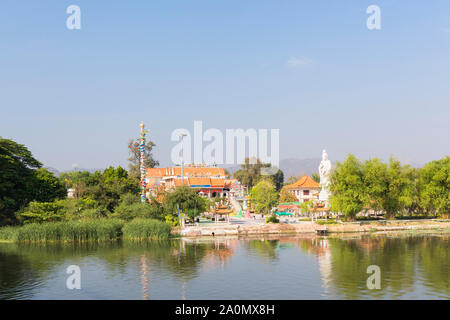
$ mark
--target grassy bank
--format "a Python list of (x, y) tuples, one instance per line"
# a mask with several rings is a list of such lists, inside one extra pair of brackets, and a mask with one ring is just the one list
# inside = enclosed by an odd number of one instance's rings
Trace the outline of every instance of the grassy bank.
[(123, 232), (123, 239), (136, 240), (163, 239), (168, 239), (170, 236), (171, 226), (167, 224), (157, 220), (147, 219), (136, 219), (124, 225)]
[(21, 226), (0, 228), (0, 241), (14, 242), (19, 241), (39, 242), (58, 241), (72, 242), (116, 240), (120, 238), (141, 240), (148, 239), (167, 239), (170, 235), (170, 226), (160, 221), (149, 219), (136, 219), (127, 223), (122, 220), (116, 219), (96, 219), (96, 220), (62, 222), (34, 223)]

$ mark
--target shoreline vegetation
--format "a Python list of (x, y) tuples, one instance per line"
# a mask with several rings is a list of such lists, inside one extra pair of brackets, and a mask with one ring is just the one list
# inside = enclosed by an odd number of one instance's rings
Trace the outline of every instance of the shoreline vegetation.
[[(261, 169), (270, 165), (258, 161), (252, 165), (248, 158), (234, 176), (249, 192), (249, 212), (265, 215), (266, 221), (258, 225), (249, 224), (219, 225), (196, 225), (204, 214), (210, 218), (216, 207), (228, 200), (221, 198), (207, 198), (198, 194), (199, 189), (182, 185), (169, 190), (161, 186), (149, 193), (147, 201), (142, 202), (140, 196), (140, 157), (139, 140), (129, 140), (129, 169), (111, 167), (93, 172), (79, 171), (63, 172), (57, 176), (42, 165), (24, 145), (0, 137), (0, 230), (0, 241), (18, 241), (41, 242), (58, 241), (69, 242), (129, 240), (138, 241), (157, 239), (166, 239), (176, 236), (204, 236), (234, 234), (244, 235), (249, 234), (325, 232), (372, 232), (379, 229), (424, 228), (430, 228), (437, 220), (426, 222), (426, 218), (448, 218), (450, 213), (450, 156), (428, 163), (422, 168), (412, 168), (391, 157), (387, 164), (376, 158), (362, 162), (350, 154), (343, 163), (337, 163), (331, 174), (330, 201), (329, 220), (320, 220), (314, 202), (304, 202), (296, 214), (302, 216), (294, 223), (282, 223), (275, 213), (279, 204), (297, 199), (283, 188), (284, 176), (281, 170), (271, 176), (261, 175)], [(145, 147), (145, 168), (151, 168), (159, 165), (152, 155), (153, 142), (149, 140)], [(404, 226), (393, 226), (391, 221), (397, 221)], [(186, 223), (183, 229), (179, 228), (182, 221)], [(443, 223), (444, 231), (450, 225)], [(386, 221), (373, 220), (381, 217)], [(312, 217), (315, 221), (306, 221)], [(401, 219), (415, 218), (409, 221)]]
[(358, 223), (354, 222), (335, 223), (334, 221), (319, 221), (293, 225), (284, 223), (247, 226), (230, 225), (196, 226), (185, 228), (189, 232), (181, 233), (178, 227), (172, 227), (165, 223), (157, 220), (138, 218), (128, 222), (118, 219), (110, 219), (64, 222), (35, 223), (22, 226), (9, 226), (0, 228), (0, 243), (11, 243), (15, 242), (36, 243), (62, 242), (67, 243), (97, 242), (127, 240), (138, 241), (166, 240), (180, 238), (192, 238), (222, 236), (231, 236), (272, 235), (307, 234), (316, 233), (315, 226), (326, 226), (328, 233), (336, 235), (352, 233), (365, 234), (392, 232), (408, 233), (415, 232), (427, 232), (431, 231), (450, 234), (450, 220), (432, 219), (424, 221), (419, 220), (403, 221), (374, 221)]
[(5, 242), (53, 242), (57, 241), (68, 242), (102, 241), (129, 240), (152, 240), (169, 239), (171, 235), (171, 228), (167, 223), (152, 219), (135, 219), (128, 222), (118, 219), (110, 218), (112, 219), (104, 219), (81, 221), (58, 222), (36, 223), (32, 223), (21, 226), (9, 226), (0, 228), (0, 241)]

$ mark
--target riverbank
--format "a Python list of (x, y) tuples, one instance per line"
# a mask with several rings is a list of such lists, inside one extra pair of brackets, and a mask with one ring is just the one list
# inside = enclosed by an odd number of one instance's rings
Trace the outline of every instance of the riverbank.
[(257, 224), (251, 225), (222, 223), (205, 225), (189, 226), (176, 231), (182, 237), (202, 237), (221, 236), (238, 235), (242, 236), (251, 235), (278, 234), (319, 234), (362, 233), (389, 231), (435, 230), (446, 232), (450, 232), (450, 220), (443, 220), (431, 219), (429, 220), (379, 221), (349, 222), (330, 224), (320, 224), (313, 222), (283, 223), (275, 224)]
[(171, 227), (167, 224), (158, 220), (137, 218), (130, 221), (125, 221), (118, 219), (110, 218), (112, 219), (97, 219), (82, 221), (49, 222), (43, 223), (33, 223), (20, 226), (11, 226), (0, 228), (0, 242), (75, 242), (98, 241), (133, 240), (137, 241), (146, 240), (168, 239), (171, 235)]

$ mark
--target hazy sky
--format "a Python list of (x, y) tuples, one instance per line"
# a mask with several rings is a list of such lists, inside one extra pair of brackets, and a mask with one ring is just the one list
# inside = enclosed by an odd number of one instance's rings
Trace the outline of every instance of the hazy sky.
[[(322, 148), (326, 148), (331, 160), (341, 160), (350, 152), (361, 158), (396, 156), (404, 162), (422, 163), (448, 155), (450, 148), (450, 0), (420, 1), (366, 1), (236, 0), (106, 1), (78, 0), (69, 1), (1, 0), (0, 5), (0, 136), (22, 142), (47, 166), (67, 171), (75, 163), (84, 168), (101, 168), (111, 165), (127, 165), (127, 140), (138, 135), (139, 123), (142, 119), (150, 129), (149, 135), (156, 144), (155, 155), (165, 166), (170, 160), (170, 151), (176, 143), (170, 141), (170, 133), (177, 128), (193, 129), (193, 120), (202, 120), (204, 128), (253, 128), (280, 128), (280, 159), (320, 157)], [(81, 30), (68, 30), (66, 9), (71, 3), (81, 7)], [(381, 7), (381, 30), (368, 30), (366, 9), (371, 3)]]

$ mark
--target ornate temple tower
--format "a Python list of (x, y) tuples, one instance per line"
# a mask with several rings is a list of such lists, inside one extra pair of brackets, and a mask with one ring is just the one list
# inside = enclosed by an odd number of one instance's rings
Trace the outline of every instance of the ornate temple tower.
[(140, 127), (140, 142), (139, 146), (140, 154), (140, 171), (141, 177), (140, 181), (141, 193), (141, 202), (145, 202), (146, 200), (146, 191), (145, 170), (145, 141), (146, 133), (145, 126), (143, 122), (141, 122)]

